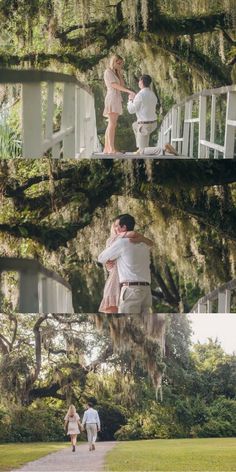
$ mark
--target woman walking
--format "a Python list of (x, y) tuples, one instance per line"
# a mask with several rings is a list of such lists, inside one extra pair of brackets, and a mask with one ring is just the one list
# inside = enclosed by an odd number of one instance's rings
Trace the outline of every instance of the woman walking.
[(105, 84), (107, 88), (107, 93), (105, 99), (105, 106), (104, 111), (102, 115), (108, 118), (108, 123), (107, 128), (105, 134), (105, 139), (104, 154), (114, 154), (117, 152), (115, 148), (115, 135), (118, 117), (122, 114), (122, 101), (121, 92), (124, 92), (128, 94), (132, 97), (136, 94), (125, 87), (123, 76), (123, 59), (118, 55), (113, 55), (110, 60), (110, 66), (105, 70), (104, 74), (104, 78)]
[(65, 417), (65, 430), (67, 431), (67, 435), (69, 435), (71, 439), (72, 448), (72, 452), (75, 452), (75, 450), (77, 439), (77, 435), (80, 434), (80, 430), (82, 430), (82, 424), (81, 424), (79, 415), (77, 414), (75, 406), (71, 404)]

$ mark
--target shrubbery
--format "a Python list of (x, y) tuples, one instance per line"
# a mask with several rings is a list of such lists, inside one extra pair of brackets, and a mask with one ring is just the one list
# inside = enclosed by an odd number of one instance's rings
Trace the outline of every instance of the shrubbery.
[[(127, 414), (124, 408), (108, 402), (99, 402), (98, 409), (101, 418), (102, 430), (99, 436), (101, 440), (134, 440), (138, 439), (198, 437), (231, 437), (236, 436), (236, 401), (220, 397), (208, 406), (201, 400), (186, 402), (179, 400), (174, 407), (151, 401), (145, 411)], [(16, 442), (61, 441), (65, 439), (64, 424), (65, 409), (58, 406), (50, 406), (39, 402), (27, 407), (17, 407), (8, 412), (5, 408), (0, 409), (0, 442)]]
[(101, 420), (101, 425), (102, 429), (99, 434), (100, 440), (114, 440), (115, 434), (120, 427), (125, 424), (126, 420), (126, 414), (125, 409), (108, 401), (106, 402), (99, 402), (98, 410)]
[(174, 408), (153, 403), (151, 407), (142, 413), (138, 413), (129, 418), (127, 424), (121, 427), (115, 434), (116, 440), (124, 440), (147, 439), (159, 438), (163, 439), (167, 438), (200, 437), (231, 437), (236, 436), (236, 401), (226, 399), (222, 397), (213, 402), (211, 406), (207, 406), (203, 401), (187, 402), (179, 401)]
[(152, 402), (151, 407), (141, 413), (136, 413), (130, 418), (128, 420), (127, 424), (120, 428), (115, 435), (115, 439), (122, 440), (147, 439), (159, 438), (164, 439), (172, 437), (172, 438), (185, 437), (185, 432), (183, 426), (177, 420), (173, 409), (156, 402)]
[(41, 406), (35, 408), (31, 407), (27, 408), (27, 407), (16, 408), (12, 411), (0, 410), (0, 442), (14, 442), (49, 441), (60, 441), (65, 439), (65, 433), (63, 428), (64, 424), (63, 418), (65, 413), (50, 407), (44, 408)]
[(208, 407), (209, 419), (201, 426), (197, 426), (194, 428), (196, 436), (201, 437), (232, 437), (236, 436), (236, 401), (220, 397), (219, 399), (215, 400), (209, 408)]

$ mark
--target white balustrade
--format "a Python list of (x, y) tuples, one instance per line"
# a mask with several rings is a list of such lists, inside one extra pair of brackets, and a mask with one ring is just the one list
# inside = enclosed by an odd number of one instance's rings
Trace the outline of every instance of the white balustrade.
[(191, 311), (191, 313), (210, 313), (214, 312), (221, 313), (232, 313), (232, 295), (235, 291), (236, 294), (236, 278), (219, 287), (200, 299), (198, 301), (194, 306)]
[[(72, 293), (70, 285), (60, 276), (56, 273), (43, 267), (38, 261), (28, 259), (6, 258), (0, 258), (0, 272), (17, 272), (19, 275), (18, 294), (18, 311), (24, 313), (36, 313), (40, 312), (49, 313), (73, 313)], [(6, 290), (2, 287), (3, 295)]]
[[(22, 158), (38, 158), (48, 155), (54, 158), (90, 158), (94, 152), (100, 151), (100, 146), (97, 135), (95, 108), (93, 95), (90, 90), (73, 76), (51, 72), (32, 70), (16, 70), (0, 69), (0, 83), (8, 86), (21, 85), (21, 115), (19, 119), (22, 131)], [(6, 108), (2, 107), (0, 111), (0, 122)], [(60, 103), (56, 104), (59, 93)]]
[(232, 85), (210, 90), (204, 90), (189, 97), (185, 100), (178, 104), (173, 106), (164, 118), (159, 131), (158, 146), (162, 147), (168, 142), (173, 145), (181, 156), (192, 158), (236, 158), (236, 85)]

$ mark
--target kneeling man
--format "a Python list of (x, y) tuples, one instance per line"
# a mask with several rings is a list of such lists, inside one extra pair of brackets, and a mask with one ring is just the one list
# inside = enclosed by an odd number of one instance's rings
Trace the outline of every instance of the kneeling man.
[(140, 92), (136, 94), (134, 98), (130, 95), (127, 107), (130, 114), (136, 113), (137, 121), (133, 123), (132, 127), (135, 134), (136, 140), (136, 144), (138, 149), (137, 153), (142, 154), (145, 148), (149, 146), (149, 139), (150, 135), (157, 127), (157, 118), (156, 114), (157, 98), (153, 91), (150, 88), (152, 80), (149, 75), (142, 75), (139, 80), (139, 84)]

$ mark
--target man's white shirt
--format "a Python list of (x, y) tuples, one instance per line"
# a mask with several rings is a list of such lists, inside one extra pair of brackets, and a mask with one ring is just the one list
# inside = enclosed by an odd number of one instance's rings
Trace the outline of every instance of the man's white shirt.
[(83, 420), (82, 423), (83, 427), (85, 424), (96, 424), (98, 425), (98, 429), (100, 429), (100, 421), (98, 413), (95, 409), (91, 408), (87, 409), (89, 410), (86, 410), (83, 416)]
[(144, 243), (134, 243), (130, 242), (128, 238), (123, 238), (119, 237), (121, 238), (117, 238), (113, 244), (105, 249), (98, 257), (98, 261), (103, 264), (110, 260), (116, 260), (119, 278), (120, 283), (125, 282), (146, 282), (151, 283), (150, 266), (150, 250), (148, 246)]
[(136, 113), (137, 121), (154, 121), (157, 119), (156, 112), (157, 98), (153, 91), (146, 87), (141, 89), (135, 97), (133, 101), (129, 100), (127, 106), (129, 113), (132, 114)]

